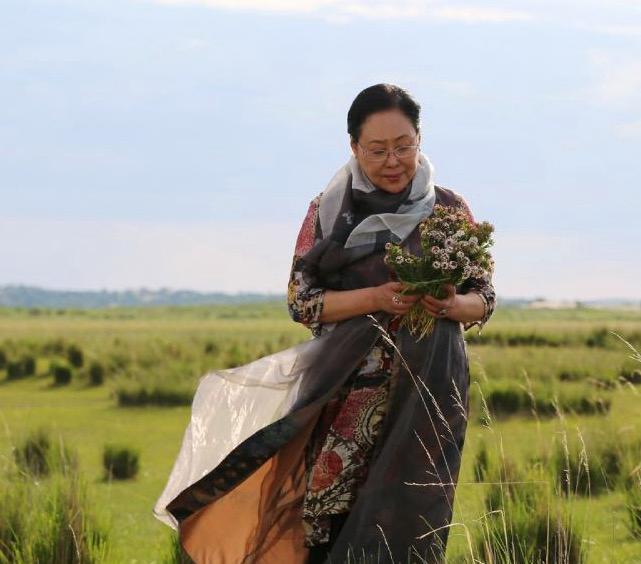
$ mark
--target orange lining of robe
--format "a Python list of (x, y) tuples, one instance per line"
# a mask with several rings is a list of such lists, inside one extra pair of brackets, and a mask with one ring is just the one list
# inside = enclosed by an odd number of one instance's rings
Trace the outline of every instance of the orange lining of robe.
[(300, 433), (246, 479), (229, 492), (188, 517), (180, 524), (180, 537), (183, 548), (197, 564), (247, 564), (251, 563), (270, 564), (303, 564), (307, 561), (309, 549), (304, 546), (304, 531), (302, 523), (302, 506), (306, 489), (305, 470), (305, 447), (318, 418), (317, 414)]

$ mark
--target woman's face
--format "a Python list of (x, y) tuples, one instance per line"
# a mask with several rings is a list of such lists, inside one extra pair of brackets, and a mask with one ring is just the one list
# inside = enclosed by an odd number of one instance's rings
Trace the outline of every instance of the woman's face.
[[(403, 190), (415, 175), (419, 160), (419, 151), (409, 157), (399, 159), (391, 151), (397, 147), (407, 145), (416, 145), (420, 143), (420, 137), (409, 118), (400, 109), (392, 109), (374, 113), (368, 116), (362, 125), (360, 138), (357, 143), (352, 141), (351, 148), (363, 171), (375, 186), (389, 193), (397, 193)], [(372, 162), (366, 157), (363, 148), (370, 150), (384, 149), (388, 151), (387, 159), (379, 162)]]

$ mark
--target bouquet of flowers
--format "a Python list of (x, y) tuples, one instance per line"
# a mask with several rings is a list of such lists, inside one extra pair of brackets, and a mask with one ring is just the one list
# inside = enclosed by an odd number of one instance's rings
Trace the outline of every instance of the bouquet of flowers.
[[(489, 275), (493, 266), (493, 260), (488, 248), (493, 244), (492, 235), (494, 228), (489, 222), (476, 223), (470, 220), (468, 215), (463, 209), (435, 204), (432, 215), (419, 224), (420, 236), (421, 256), (414, 255), (403, 249), (399, 244), (386, 243), (385, 263), (396, 273), (398, 280), (404, 284), (403, 294), (431, 295), (438, 299), (445, 297), (442, 286), (447, 283), (457, 286), (470, 277), (481, 278)], [(401, 326), (407, 326), (412, 335), (421, 339), (432, 331), (435, 319), (417, 301), (405, 315), (401, 322)]]

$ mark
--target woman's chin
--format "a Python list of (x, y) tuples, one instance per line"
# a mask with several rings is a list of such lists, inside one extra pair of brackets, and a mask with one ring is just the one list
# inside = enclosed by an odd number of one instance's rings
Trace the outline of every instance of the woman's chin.
[(389, 181), (383, 178), (377, 185), (380, 189), (386, 192), (391, 193), (398, 193), (402, 191), (405, 187), (407, 183), (400, 179), (397, 181)]

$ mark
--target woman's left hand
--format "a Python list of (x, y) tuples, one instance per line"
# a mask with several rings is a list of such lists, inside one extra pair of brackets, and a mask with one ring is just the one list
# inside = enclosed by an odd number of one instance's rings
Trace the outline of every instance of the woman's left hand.
[(457, 294), (455, 286), (451, 284), (444, 284), (442, 287), (446, 294), (444, 298), (440, 299), (427, 295), (422, 296), (420, 303), (429, 314), (437, 318), (443, 318), (448, 317), (454, 307), (455, 307)]

